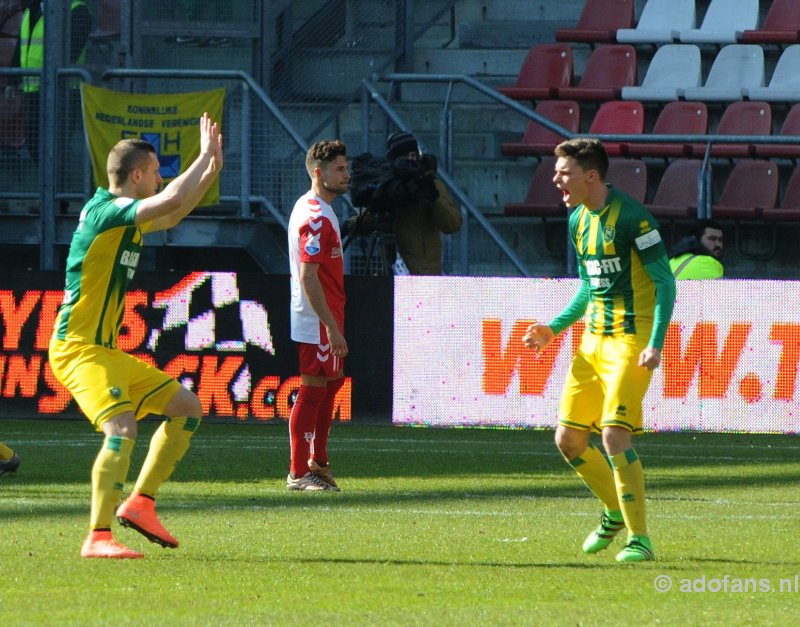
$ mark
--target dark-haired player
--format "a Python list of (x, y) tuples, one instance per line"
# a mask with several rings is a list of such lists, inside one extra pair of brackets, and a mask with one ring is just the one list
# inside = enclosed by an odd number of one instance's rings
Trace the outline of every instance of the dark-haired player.
[(343, 383), (343, 361), (349, 350), (343, 334), (345, 301), (343, 267), (343, 252), (338, 220), (331, 205), (335, 197), (348, 191), (350, 175), (345, 143), (336, 140), (317, 142), (309, 148), (306, 159), (306, 168), (311, 179), (311, 189), (296, 201), (290, 218), (288, 233), (291, 281), (291, 337), (297, 346), (300, 367), (301, 385), (289, 419), (291, 457), (287, 486), (289, 490), (339, 490), (331, 472), (328, 456), (327, 443), (333, 416), (334, 400)]
[[(627, 527), (627, 543), (615, 558), (620, 562), (648, 561), (655, 558), (645, 519), (645, 489), (642, 465), (632, 443), (632, 435), (642, 433), (642, 402), (655, 368), (660, 364), (661, 351), (675, 301), (675, 283), (655, 220), (642, 205), (605, 182), (609, 159), (601, 142), (595, 139), (576, 138), (557, 145), (554, 183), (561, 190), (565, 204), (574, 210), (569, 219), (569, 234), (577, 254), (581, 286), (565, 310), (548, 325), (532, 323), (523, 339), (527, 346), (540, 352), (556, 335), (586, 315), (586, 328), (564, 385), (555, 440), (562, 455), (604, 505), (600, 526), (587, 537), (582, 550), (591, 554), (607, 548), (617, 533)], [(600, 431), (607, 456), (589, 444), (590, 430)]]

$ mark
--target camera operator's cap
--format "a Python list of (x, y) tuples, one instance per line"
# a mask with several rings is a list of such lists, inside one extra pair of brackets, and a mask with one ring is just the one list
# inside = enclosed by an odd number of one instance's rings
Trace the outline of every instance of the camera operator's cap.
[(415, 152), (419, 153), (419, 147), (416, 138), (411, 134), (403, 131), (399, 131), (390, 135), (387, 139), (387, 151), (386, 156), (390, 161), (406, 155), (411, 152)]

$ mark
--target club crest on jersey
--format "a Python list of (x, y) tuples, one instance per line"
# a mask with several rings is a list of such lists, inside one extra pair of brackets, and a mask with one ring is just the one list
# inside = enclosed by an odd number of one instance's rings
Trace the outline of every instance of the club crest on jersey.
[(641, 233), (645, 233), (651, 230), (653, 228), (652, 227), (649, 221), (645, 220), (642, 220), (639, 225), (640, 231)]
[(304, 245), (304, 249), (307, 254), (311, 255), (315, 255), (319, 253), (321, 249), (319, 241), (320, 237), (320, 233), (309, 237)]
[(603, 232), (603, 237), (604, 243), (609, 243), (613, 242), (615, 235), (615, 228), (612, 226), (605, 226)]

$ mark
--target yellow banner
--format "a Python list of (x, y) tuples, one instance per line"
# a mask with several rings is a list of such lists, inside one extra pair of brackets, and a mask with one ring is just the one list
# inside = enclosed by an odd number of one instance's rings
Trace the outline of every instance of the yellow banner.
[[(208, 112), (212, 119), (221, 123), (225, 92), (224, 88), (209, 91), (171, 94), (143, 94), (113, 91), (96, 87), (82, 83), (83, 115), (95, 182), (99, 186), (108, 188), (106, 165), (108, 152), (121, 139), (134, 137), (146, 140), (156, 148), (161, 166), (159, 170), (165, 185), (180, 174), (197, 156), (200, 150), (199, 120), (203, 112)], [(219, 178), (201, 200), (199, 206), (215, 205), (219, 202)]]

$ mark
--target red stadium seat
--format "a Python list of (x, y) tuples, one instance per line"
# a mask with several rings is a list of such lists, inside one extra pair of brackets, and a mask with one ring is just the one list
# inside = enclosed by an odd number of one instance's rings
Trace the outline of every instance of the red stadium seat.
[[(723, 113), (715, 133), (719, 135), (770, 135), (772, 131), (772, 113), (770, 105), (766, 102), (750, 101), (740, 101), (729, 104)], [(755, 144), (742, 144), (720, 143), (712, 145), (711, 155), (715, 157), (732, 159), (753, 156), (755, 152)], [(706, 150), (706, 144), (690, 144), (690, 155), (696, 157), (703, 157)]]
[[(636, 101), (612, 101), (603, 103), (599, 108), (590, 126), (589, 133), (593, 135), (610, 134), (641, 135), (644, 130), (644, 124), (645, 118), (644, 109), (641, 103)], [(622, 144), (618, 142), (604, 142), (605, 149), (609, 156), (619, 156), (622, 152), (621, 148)]]
[(620, 99), (622, 87), (637, 85), (637, 58), (636, 51), (631, 45), (604, 45), (595, 49), (588, 58), (583, 74), (577, 86), (559, 88), (557, 94), (559, 99), (586, 101), (603, 101)]
[[(509, 142), (501, 144), (501, 154), (508, 156), (537, 155), (552, 155), (554, 147), (565, 138), (534, 121), (530, 121), (520, 142)], [(579, 131), (580, 123), (580, 109), (577, 102), (560, 100), (547, 100), (540, 102), (535, 111), (550, 120), (562, 126), (567, 130), (574, 133)]]
[(786, 45), (787, 44), (800, 43), (800, 3), (796, 0), (773, 0), (766, 17), (760, 28), (753, 30), (744, 30), (738, 39), (741, 43)]
[(94, 39), (100, 39), (118, 36), (120, 33), (120, 0), (100, 0), (97, 10), (97, 25), (94, 31), (90, 32), (90, 37)]
[[(759, 158), (782, 158), (795, 160), (800, 159), (800, 146), (796, 143), (788, 144), (754, 144), (754, 155)], [(796, 136), (800, 135), (800, 103), (793, 105), (785, 117), (779, 135), (784, 136)]]
[(698, 195), (698, 177), (701, 171), (702, 161), (694, 159), (674, 159), (668, 166), (663, 174), (651, 203), (645, 205), (656, 218), (664, 218), (672, 220), (688, 219), (697, 215)]
[(511, 203), (506, 203), (504, 207), (504, 214), (508, 216), (528, 216), (544, 218), (567, 218), (568, 212), (562, 200), (562, 195), (553, 182), (555, 159), (554, 157), (542, 159), (533, 173), (525, 199), (521, 202)]
[(778, 197), (779, 175), (778, 168), (774, 163), (764, 160), (743, 160), (736, 163), (728, 177), (718, 202), (712, 205), (711, 212), (713, 219), (754, 220), (760, 219), (765, 211), (774, 209)]
[(587, 0), (575, 27), (558, 29), (555, 33), (555, 41), (586, 43), (611, 43), (616, 41), (616, 34), (618, 29), (628, 29), (634, 26), (634, 0)]
[(630, 196), (641, 203), (643, 203), (645, 199), (647, 188), (647, 171), (645, 163), (642, 161), (633, 159), (613, 158), (609, 160), (609, 168), (607, 173), (606, 180), (619, 190)]
[(567, 44), (538, 44), (530, 48), (525, 58), (514, 86), (498, 87), (498, 91), (506, 96), (515, 100), (545, 100), (557, 96), (557, 89), (571, 85), (573, 78), (573, 55), (572, 48)]
[(762, 215), (763, 221), (772, 223), (783, 222), (800, 222), (800, 166), (796, 166), (793, 171), (788, 182), (779, 207), (774, 209), (765, 210)]
[[(708, 108), (703, 102), (691, 102), (677, 101), (668, 103), (660, 113), (653, 127), (651, 135), (688, 134), (706, 135), (708, 130)], [(690, 153), (690, 147), (683, 143), (623, 143), (619, 148), (624, 155), (636, 157), (651, 157), (674, 158), (686, 156)]]

